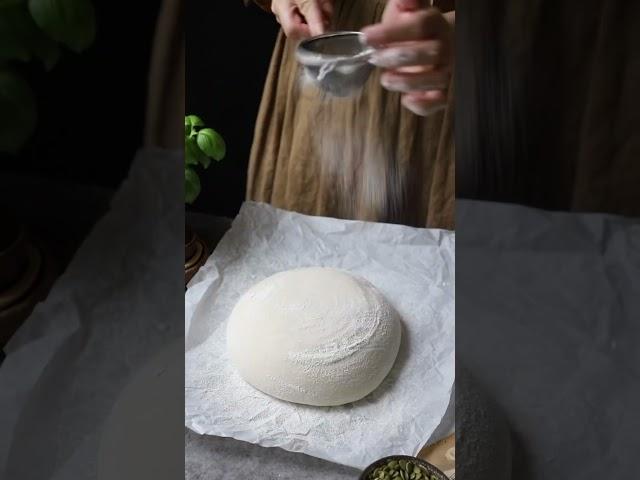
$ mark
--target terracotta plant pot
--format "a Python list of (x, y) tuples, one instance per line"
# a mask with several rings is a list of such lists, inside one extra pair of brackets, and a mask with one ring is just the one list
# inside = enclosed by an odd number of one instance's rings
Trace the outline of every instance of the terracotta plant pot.
[(208, 255), (208, 250), (204, 242), (188, 225), (185, 229), (185, 288), (187, 284), (200, 268), (206, 262)]
[(26, 267), (27, 261), (27, 242), (24, 228), (17, 222), (7, 214), (0, 213), (0, 293), (17, 281)]
[(0, 269), (0, 348), (3, 347), (32, 311), (36, 304), (45, 298), (57, 275), (57, 270), (53, 259), (45, 247), (41, 245), (28, 235), (26, 229), (18, 222), (5, 213), (0, 213)]
[(185, 226), (185, 262), (192, 258), (196, 252), (197, 246), (197, 237), (194, 232), (189, 226)]

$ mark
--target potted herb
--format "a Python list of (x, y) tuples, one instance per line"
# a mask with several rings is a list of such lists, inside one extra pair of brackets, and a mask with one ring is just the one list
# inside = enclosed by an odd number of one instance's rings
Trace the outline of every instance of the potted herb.
[[(205, 126), (204, 120), (195, 115), (187, 115), (185, 121), (185, 202), (192, 205), (201, 192), (201, 184), (197, 169), (208, 169), (212, 160), (219, 161), (223, 159), (226, 153), (226, 146), (222, 137), (213, 129)], [(206, 260), (208, 254), (205, 244), (189, 226), (185, 226), (185, 283), (187, 283)]]
[(96, 22), (94, 8), (90, 0), (0, 0), (0, 152), (12, 154), (17, 154), (25, 145), (31, 137), (37, 124), (37, 107), (34, 93), (22, 74), (27, 64), (36, 63), (46, 72), (50, 71), (56, 66), (65, 48), (76, 53), (81, 53), (91, 46), (94, 40), (96, 31)]
[(185, 117), (185, 200), (187, 204), (192, 204), (200, 194), (201, 188), (200, 180), (195, 167), (200, 167), (206, 170), (210, 165), (212, 160), (219, 161), (223, 159), (226, 153), (226, 148), (225, 143), (221, 136), (213, 129), (206, 127), (202, 119), (195, 115), (189, 115)]
[[(37, 108), (35, 95), (23, 73), (34, 64), (40, 67), (42, 73), (51, 71), (56, 65), (65, 49), (75, 53), (83, 52), (93, 44), (96, 31), (96, 22), (94, 8), (90, 0), (0, 0), (0, 153), (17, 155), (30, 139), (37, 125)], [(21, 233), (21, 225), (15, 231), (16, 237)], [(5, 215), (0, 215), (0, 224), (4, 224)]]
[[(30, 76), (46, 74), (57, 65), (65, 50), (80, 54), (92, 45), (96, 34), (96, 20), (92, 0), (0, 0), (0, 154), (15, 156), (28, 144), (37, 126), (38, 117), (36, 97), (26, 77), (27, 71)], [(38, 289), (44, 289), (46, 284), (43, 274), (29, 277), (30, 267), (42, 260), (42, 253), (32, 245), (24, 225), (19, 220), (11, 218), (11, 212), (0, 212), (0, 318), (0, 342), (8, 338), (30, 311), (30, 306)], [(22, 288), (26, 278), (30, 278), (29, 293), (14, 301), (16, 284)]]

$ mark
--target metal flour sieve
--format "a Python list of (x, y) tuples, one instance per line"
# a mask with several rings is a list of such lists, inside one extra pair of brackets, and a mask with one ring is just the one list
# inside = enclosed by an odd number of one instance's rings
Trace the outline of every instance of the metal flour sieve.
[(368, 61), (375, 49), (366, 45), (364, 41), (364, 35), (359, 32), (334, 32), (306, 39), (299, 44), (296, 51), (296, 57), (299, 63), (303, 66), (308, 77), (320, 88), (330, 94), (340, 97), (346, 97), (357, 93), (365, 83), (374, 67)]

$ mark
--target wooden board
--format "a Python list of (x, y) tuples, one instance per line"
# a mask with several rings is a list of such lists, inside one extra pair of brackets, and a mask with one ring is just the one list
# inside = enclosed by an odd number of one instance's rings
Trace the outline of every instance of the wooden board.
[(453, 434), (431, 445), (427, 445), (419, 452), (418, 457), (430, 463), (440, 469), (451, 478), (455, 473), (455, 434)]

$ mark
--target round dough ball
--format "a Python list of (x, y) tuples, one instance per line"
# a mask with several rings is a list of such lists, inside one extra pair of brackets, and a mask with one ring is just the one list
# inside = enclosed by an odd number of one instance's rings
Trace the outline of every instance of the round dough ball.
[(401, 334), (401, 326), (397, 313), (376, 288), (366, 280), (336, 269), (312, 267), (280, 272), (258, 283), (243, 295), (232, 312), (227, 327), (227, 345), (232, 362), (244, 380), (261, 391), (274, 397), (296, 403), (318, 406), (332, 406), (345, 404), (361, 399), (378, 387), (393, 365), (399, 349)]

